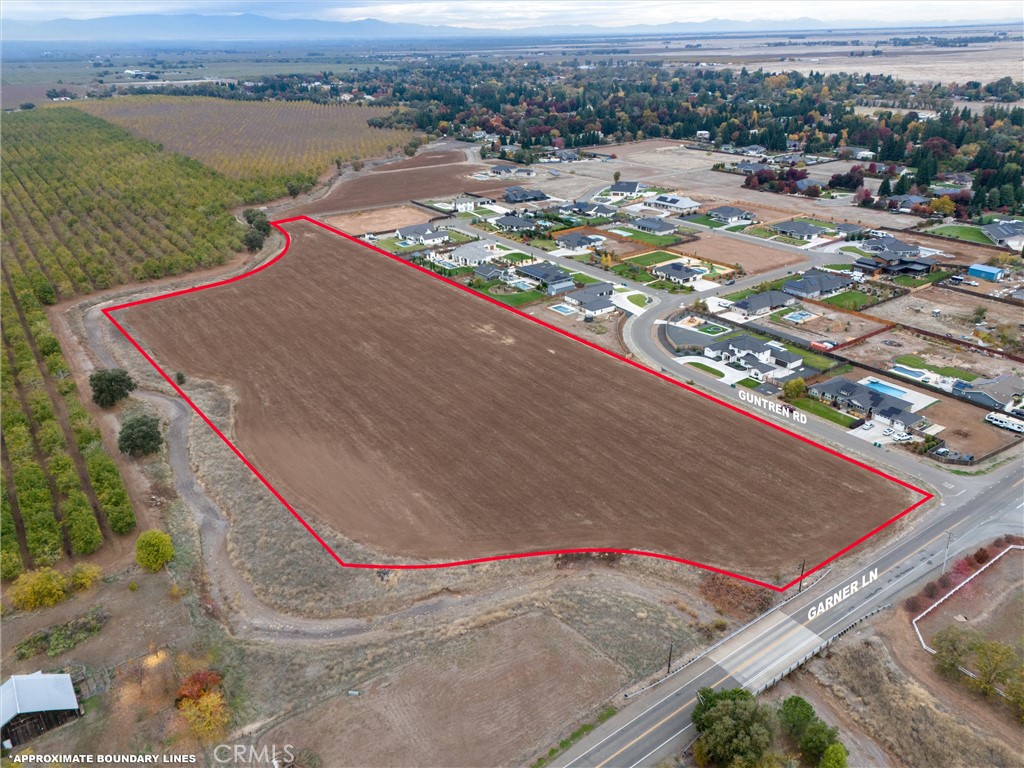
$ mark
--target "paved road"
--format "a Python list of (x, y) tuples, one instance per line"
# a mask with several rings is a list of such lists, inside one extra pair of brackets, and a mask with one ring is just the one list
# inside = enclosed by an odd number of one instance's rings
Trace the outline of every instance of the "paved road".
[[(950, 553), (967, 550), (1008, 531), (1024, 533), (1021, 463), (1019, 459), (984, 478), (958, 478), (946, 501), (930, 513), (928, 522), (858, 566), (838, 568), (805, 592), (769, 614), (639, 698), (560, 757), (557, 764), (563, 768), (653, 766), (687, 746), (696, 736), (690, 719), (700, 687), (742, 687), (756, 691), (835, 634), (880, 607), (894, 603), (903, 589), (925, 578), (939, 574), (949, 529), (954, 533)], [(846, 597), (833, 606), (824, 602), (830, 595), (845, 593)], [(818, 612), (819, 603), (828, 607)]]

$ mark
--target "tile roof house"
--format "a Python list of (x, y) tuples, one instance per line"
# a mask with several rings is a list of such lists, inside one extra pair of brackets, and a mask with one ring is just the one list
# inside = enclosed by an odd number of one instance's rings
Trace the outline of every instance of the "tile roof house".
[(925, 420), (911, 411), (912, 403), (886, 394), (859, 383), (839, 376), (826, 381), (813, 384), (808, 388), (808, 393), (812, 396), (839, 408), (863, 415), (866, 419), (879, 418), (901, 429), (912, 428), (922, 424)]
[(450, 238), (447, 232), (435, 229), (431, 224), (419, 224), (401, 228), (395, 231), (395, 237), (399, 239), (425, 245), (436, 245), (447, 241)]
[(761, 315), (778, 308), (793, 305), (797, 301), (795, 297), (780, 291), (770, 290), (760, 293), (755, 293), (733, 303), (730, 309), (748, 317)]
[(753, 213), (733, 206), (719, 206), (708, 211), (707, 214), (711, 219), (729, 224), (755, 221), (757, 216)]
[(787, 281), (783, 286), (782, 291), (802, 298), (813, 299), (831, 296), (847, 288), (853, 281), (847, 276), (811, 269), (795, 280)]
[(512, 186), (505, 190), (504, 198), (505, 202), (516, 204), (520, 203), (545, 200), (549, 197), (540, 190), (529, 190), (519, 186)]
[(631, 226), (639, 231), (659, 235), (667, 235), (675, 232), (676, 227), (670, 223), (661, 219), (650, 217), (644, 217), (631, 222)]
[(695, 201), (689, 198), (673, 194), (661, 194), (651, 199), (647, 200), (645, 204), (651, 207), (668, 210), (680, 215), (687, 215), (696, 213), (699, 208), (699, 204)]
[(805, 222), (797, 221), (789, 221), (770, 225), (773, 230), (783, 235), (796, 239), (805, 240), (809, 241), (827, 231), (829, 231), (823, 227)]
[(693, 269), (679, 262), (671, 263), (657, 266), (651, 269), (651, 273), (659, 277), (681, 285), (691, 282), (693, 282), (701, 277), (703, 273)]

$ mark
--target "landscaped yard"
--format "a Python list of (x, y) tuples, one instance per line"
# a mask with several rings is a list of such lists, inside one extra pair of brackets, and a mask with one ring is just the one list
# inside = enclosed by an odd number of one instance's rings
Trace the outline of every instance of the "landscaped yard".
[(659, 264), (679, 258), (679, 254), (675, 254), (664, 251), (654, 251), (627, 259), (628, 262), (644, 267)]
[(656, 235), (639, 231), (629, 227), (623, 226), (617, 228), (627, 232), (630, 239), (654, 246), (668, 246), (680, 242), (680, 238), (675, 235)]
[(556, 249), (559, 247), (554, 240), (542, 239), (533, 239), (528, 241), (528, 245), (547, 251), (551, 251)]
[(904, 287), (916, 287), (943, 280), (950, 276), (953, 272), (945, 271), (938, 271), (921, 278), (917, 278), (907, 275), (901, 275), (893, 278), (893, 282)]
[(704, 364), (697, 362), (687, 362), (686, 364), (718, 378), (724, 377), (724, 373)]
[(372, 242), (375, 246), (391, 253), (398, 254), (408, 253), (420, 250), (425, 250), (427, 247), (420, 244), (414, 244), (407, 246), (399, 246), (397, 238), (391, 237), (389, 238), (379, 238)]
[(865, 251), (854, 246), (842, 246), (838, 249), (843, 252), (857, 254), (855, 255), (869, 257), (873, 255)]
[(686, 293), (691, 293), (694, 289), (688, 285), (682, 285), (666, 280), (657, 280), (648, 284), (648, 287), (673, 293), (677, 293), (681, 292)]
[(977, 227), (966, 225), (943, 225), (926, 231), (929, 234), (933, 234), (969, 242), (992, 245), (993, 241), (985, 235), (981, 229)]
[(764, 239), (769, 239), (775, 236), (776, 232), (760, 227), (755, 226), (745, 229), (744, 234), (745, 234)]
[(645, 307), (648, 302), (648, 298), (645, 294), (636, 293), (630, 295), (627, 297), (630, 302), (639, 307)]
[(684, 217), (683, 221), (686, 221), (714, 228), (725, 226), (725, 222), (716, 221), (705, 214), (697, 214), (690, 216)]
[(856, 311), (872, 303), (872, 297), (855, 290), (849, 290), (834, 296), (824, 299), (822, 302), (845, 309)]
[(795, 407), (805, 411), (816, 415), (838, 424), (848, 430), (856, 419), (835, 410), (829, 407), (820, 401), (805, 397), (792, 400), (788, 402)]
[(712, 323), (706, 323), (695, 329), (699, 332), (713, 336), (718, 336), (727, 330), (726, 327)]
[(527, 261), (531, 261), (535, 258), (517, 251), (511, 251), (513, 252), (503, 253), (498, 256), (498, 258), (512, 263), (517, 263)]
[(488, 286), (483, 291), (486, 295), (510, 306), (519, 307), (546, 298), (545, 294), (538, 290), (531, 290), (507, 294), (494, 292), (495, 286)]
[(978, 375), (960, 368), (945, 366), (936, 366), (928, 363), (922, 358), (917, 355), (900, 355), (894, 359), (894, 363), (909, 367), (928, 370), (942, 376), (953, 377), (962, 379), (966, 381), (971, 381), (978, 378)]
[(802, 348), (798, 346), (784, 343), (784, 347), (789, 351), (800, 356), (806, 365), (821, 371), (825, 371), (832, 367), (835, 363), (832, 359), (811, 351)]
[(787, 276), (771, 282), (725, 295), (723, 298), (729, 301), (738, 301), (754, 293), (770, 290), (781, 290), (782, 286), (787, 282), (795, 278)]
[(725, 231), (738, 232), (743, 230), (748, 226), (745, 224), (737, 224), (730, 226), (726, 227)]
[(801, 222), (821, 227), (834, 232), (836, 227), (834, 223), (822, 220), (810, 218), (799, 217), (793, 220), (799, 222)]
[(808, 241), (798, 239), (779, 234), (774, 238), (774, 242), (779, 242), (796, 246), (801, 247), (808, 245)]
[(656, 279), (653, 275), (629, 263), (623, 263), (611, 267), (610, 271), (615, 274), (621, 277), (643, 283), (650, 283)]
[(752, 389), (755, 389), (761, 385), (761, 382), (755, 379), (749, 377), (737, 382), (741, 386)]
[(457, 244), (461, 244), (477, 240), (477, 238), (455, 230), (449, 229), (447, 233), (451, 242)]
[(579, 284), (592, 284), (602, 282), (602, 281), (589, 275), (582, 273), (572, 273), (573, 281)]
[(853, 264), (847, 263), (843, 264), (833, 264), (825, 265), (824, 268), (839, 271), (847, 271), (851, 270)]

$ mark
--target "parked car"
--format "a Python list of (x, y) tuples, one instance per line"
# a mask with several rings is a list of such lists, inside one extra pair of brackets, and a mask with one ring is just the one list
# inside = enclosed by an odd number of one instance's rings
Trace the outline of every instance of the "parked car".
[(725, 282), (725, 285), (729, 286), (735, 284), (735, 279), (730, 279)]
[(861, 429), (865, 431), (868, 431), (874, 428), (874, 423), (872, 422), (866, 422), (866, 423), (862, 425)]
[(882, 434), (887, 437), (893, 435), (895, 431), (894, 429), (890, 427), (883, 430)]

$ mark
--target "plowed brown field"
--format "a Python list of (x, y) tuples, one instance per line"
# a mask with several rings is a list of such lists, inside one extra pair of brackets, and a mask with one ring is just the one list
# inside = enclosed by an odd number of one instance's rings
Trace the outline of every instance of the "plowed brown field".
[(308, 519), (398, 558), (447, 560), (556, 548), (601, 547), (654, 551), (751, 574), (792, 578), (790, 563), (818, 563), (922, 497), (893, 482), (400, 263), (307, 222), (286, 224), (292, 238), (289, 254), (269, 268), (231, 284), (120, 310), (117, 316), (165, 369), (230, 385), (238, 395), (236, 441), (239, 448)]

